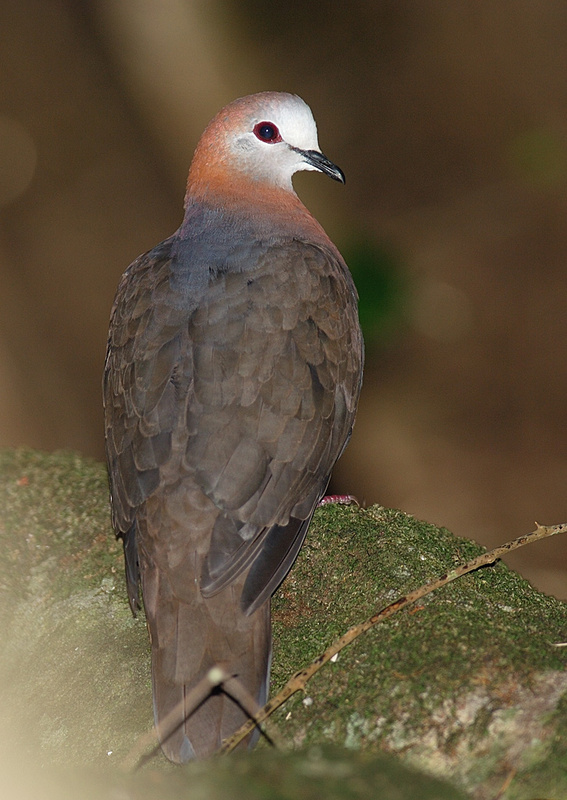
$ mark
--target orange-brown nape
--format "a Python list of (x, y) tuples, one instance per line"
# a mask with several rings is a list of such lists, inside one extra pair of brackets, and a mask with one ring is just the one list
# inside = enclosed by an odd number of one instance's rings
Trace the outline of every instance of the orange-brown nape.
[(278, 218), (287, 222), (293, 218), (310, 224), (315, 229), (320, 229), (294, 192), (291, 179), (295, 171), (315, 169), (326, 172), (336, 179), (344, 181), (343, 173), (320, 153), (315, 122), (308, 106), (297, 96), (285, 93), (265, 92), (236, 100), (220, 111), (209, 124), (200, 139), (193, 158), (187, 183), (186, 204), (196, 200), (217, 204), (221, 202), (240, 212), (273, 214), (275, 209), (279, 209)]

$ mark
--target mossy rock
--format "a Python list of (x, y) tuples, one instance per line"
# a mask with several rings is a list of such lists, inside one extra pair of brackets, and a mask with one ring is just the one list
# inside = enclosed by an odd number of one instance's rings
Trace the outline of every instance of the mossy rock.
[[(129, 786), (130, 797), (220, 797), (231, 775), (236, 799), (239, 774), (248, 797), (459, 798), (455, 785), (479, 800), (493, 798), (506, 783), (505, 800), (567, 799), (567, 649), (554, 646), (567, 638), (567, 604), (542, 594), (501, 563), (475, 572), (432, 594), (357, 639), (270, 718), (269, 728), (285, 749), (274, 752), (263, 743), (252, 753), (174, 769), (160, 755), (135, 778), (118, 769), (140, 736), (152, 727), (148, 640), (143, 620), (131, 618), (124, 588), (121, 550), (111, 531), (105, 467), (70, 453), (43, 454), (30, 451), (0, 451), (0, 621), (3, 639), (0, 660), (0, 724), (9, 735), (11, 763), (43, 765), (56, 785), (61, 769), (69, 786), (92, 786), (93, 797), (107, 796), (108, 785)], [(330, 506), (319, 509), (295, 567), (273, 600), (274, 648), (272, 694), (298, 669), (307, 664), (350, 627), (398, 597), (483, 551), (478, 545), (394, 510)], [(453, 787), (445, 788), (426, 774), (452, 781)], [(342, 777), (331, 768), (341, 763)]]

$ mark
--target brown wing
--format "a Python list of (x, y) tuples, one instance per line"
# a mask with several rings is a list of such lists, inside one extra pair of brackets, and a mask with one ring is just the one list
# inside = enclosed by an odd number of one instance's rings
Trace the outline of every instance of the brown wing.
[[(105, 413), (105, 438), (112, 504), (113, 523), (117, 534), (123, 537), (129, 598), (134, 614), (139, 607), (138, 583), (139, 579), (138, 556), (136, 542), (136, 511), (160, 485), (160, 470), (172, 457), (172, 432), (179, 410), (177, 397), (178, 367), (182, 363), (180, 333), (189, 311), (174, 306), (169, 295), (172, 237), (135, 260), (122, 277), (112, 309), (103, 384), (103, 394)], [(179, 393), (187, 392), (188, 381)]]
[(358, 322), (355, 291), (345, 267), (334, 254), (299, 241), (268, 249), (259, 259), (254, 272), (230, 274), (210, 289), (190, 323), (196, 383), (187, 409), (190, 434), (185, 461), (194, 468), (201, 487), (221, 510), (214, 526), (202, 582), (202, 593), (211, 596), (252, 563), (241, 601), (250, 613), (268, 597), (285, 576), (299, 550), (315, 505), (326, 488), (332, 468), (350, 436), (360, 387), (362, 364), (362, 341)]
[[(241, 602), (249, 613), (271, 594), (293, 563), (314, 508), (327, 485), (329, 475), (352, 430), (362, 371), (362, 342), (357, 316), (355, 290), (344, 265), (334, 253), (299, 241), (263, 248), (253, 268), (234, 269), (215, 273), (195, 308), (185, 308), (171, 292), (171, 239), (132, 265), (120, 286), (112, 320), (105, 380), (107, 444), (116, 528), (129, 542), (137, 508), (163, 485), (163, 475), (175, 462), (218, 507), (200, 587), (206, 597), (219, 591), (250, 566)], [(182, 547), (191, 548), (191, 531)]]

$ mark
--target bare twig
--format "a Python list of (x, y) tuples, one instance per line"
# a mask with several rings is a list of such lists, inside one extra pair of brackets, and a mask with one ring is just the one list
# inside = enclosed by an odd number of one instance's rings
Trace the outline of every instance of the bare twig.
[(352, 627), (342, 636), (331, 645), (308, 666), (295, 673), (277, 695), (268, 701), (264, 707), (251, 719), (244, 723), (238, 731), (223, 742), (221, 753), (231, 752), (256, 726), (260, 726), (271, 714), (296, 692), (304, 689), (307, 683), (319, 669), (359, 636), (377, 624), (387, 619), (397, 612), (434, 591), (479, 568), (492, 564), (507, 554), (521, 547), (551, 536), (567, 532), (567, 523), (550, 526), (542, 526), (536, 523), (537, 527), (535, 531), (517, 538), (488, 552), (484, 553), (463, 565), (457, 567), (433, 581), (398, 599), (364, 621)]
[(517, 768), (511, 768), (508, 773), (494, 800), (501, 800), (511, 784), (517, 772)]
[[(184, 722), (177, 723), (179, 713), (183, 706), (190, 709), (188, 716), (196, 709), (211, 692), (215, 688), (232, 678), (222, 667), (215, 666), (200, 680), (180, 703), (168, 713), (161, 724), (161, 732), (157, 735), (162, 741), (166, 741)], [(160, 749), (160, 744), (155, 745), (149, 753), (142, 755), (143, 751), (148, 747), (155, 744), (156, 730), (153, 726), (148, 732), (140, 736), (122, 763), (123, 769), (130, 770), (135, 763), (134, 769), (138, 769), (154, 757)]]
[[(139, 738), (124, 760), (122, 765), (123, 769), (131, 770), (133, 764), (136, 771), (151, 760), (160, 751), (160, 743), (168, 740), (212, 692), (216, 687), (221, 687), (223, 692), (234, 700), (251, 719), (261, 710), (259, 705), (237, 677), (226, 672), (220, 665), (216, 665), (189, 691), (184, 700), (180, 701), (175, 708), (171, 710), (162, 721), (157, 732), (155, 727)], [(179, 715), (183, 708), (188, 709), (180, 723)], [(273, 740), (262, 730), (269, 743), (273, 744)], [(150, 745), (154, 745), (148, 753), (143, 753)], [(159, 741), (155, 744), (156, 734)]]

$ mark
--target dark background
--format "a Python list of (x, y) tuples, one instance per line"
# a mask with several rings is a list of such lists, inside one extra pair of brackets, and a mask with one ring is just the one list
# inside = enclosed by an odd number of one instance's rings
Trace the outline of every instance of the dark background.
[[(368, 365), (355, 435), (335, 474), (333, 489), (404, 510), (492, 546), (533, 529), (534, 524), (566, 521), (567, 257), (567, 5), (561, 0), (501, 0), (497, 3), (373, 0), (268, 3), (257, 0), (4, 0), (0, 6), (0, 445), (72, 449), (103, 459), (100, 383), (110, 306), (121, 271), (138, 255), (172, 233), (181, 221), (184, 183), (194, 145), (207, 122), (222, 105), (240, 95), (267, 89), (294, 91), (312, 105), (323, 149), (348, 175), (345, 189), (313, 173), (298, 176), (295, 188), (348, 258), (357, 276), (368, 345)], [(509, 562), (545, 590), (567, 598), (567, 542), (557, 538), (517, 553)]]

